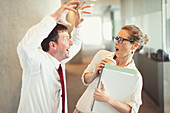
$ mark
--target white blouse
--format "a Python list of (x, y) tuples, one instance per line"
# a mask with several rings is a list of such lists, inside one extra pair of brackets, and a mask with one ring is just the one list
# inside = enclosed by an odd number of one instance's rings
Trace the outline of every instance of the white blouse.
[[(85, 70), (82, 76), (82, 81), (84, 84), (84, 85), (88, 86), (84, 93), (83, 94), (80, 98), (76, 106), (76, 108), (80, 111), (84, 113), (91, 113), (91, 107), (93, 102), (93, 98), (94, 90), (97, 86), (97, 85), (99, 78), (100, 77), (95, 78), (90, 84), (86, 84), (84, 80), (84, 74), (90, 72), (94, 72), (97, 65), (98, 64), (102, 61), (101, 60), (107, 57), (111, 57), (113, 59), (115, 55), (115, 53), (114, 52), (110, 52), (105, 50), (100, 50), (94, 57), (90, 64), (88, 66)], [(130, 105), (132, 108), (131, 113), (137, 113), (141, 104), (142, 104), (141, 95), (143, 83), (141, 74), (140, 73), (136, 67), (134, 61), (131, 62), (133, 63), (130, 63), (127, 67), (127, 68), (131, 68), (137, 70), (137, 75), (139, 78), (137, 83), (136, 90), (131, 100), (132, 101), (126, 102), (126, 103)]]

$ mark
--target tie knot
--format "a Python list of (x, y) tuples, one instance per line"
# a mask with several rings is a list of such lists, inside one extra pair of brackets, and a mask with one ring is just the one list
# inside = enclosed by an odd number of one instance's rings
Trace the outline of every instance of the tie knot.
[(62, 67), (60, 63), (58, 70), (57, 71), (61, 73), (62, 71)]

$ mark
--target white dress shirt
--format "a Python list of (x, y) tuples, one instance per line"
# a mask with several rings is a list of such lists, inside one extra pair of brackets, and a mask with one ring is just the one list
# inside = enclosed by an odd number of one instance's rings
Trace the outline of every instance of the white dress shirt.
[[(45, 52), (39, 47), (42, 41), (46, 38), (56, 25), (56, 20), (49, 16), (47, 16), (43, 18), (41, 22), (29, 29), (25, 36), (24, 37), (18, 45), (17, 50), (20, 61), (21, 66), (23, 70), (22, 79), (22, 84), (20, 102), (18, 110), (18, 113), (61, 113), (62, 109), (62, 100), (61, 96), (62, 92), (60, 80), (57, 70), (59, 68), (59, 64), (61, 64), (62, 65), (65, 84), (65, 90), (66, 98), (67, 96), (66, 88), (65, 73), (65, 63), (75, 56), (77, 54), (81, 47), (81, 43), (79, 33), (80, 35), (80, 29), (78, 28), (74, 28), (71, 39), (73, 42), (73, 44), (70, 49), (70, 57), (60, 62), (55, 58), (46, 52)], [(65, 112), (67, 113), (67, 98), (65, 100)]]
[[(90, 64), (88, 66), (85, 70), (82, 76), (82, 81), (84, 84), (84, 85), (88, 86), (84, 93), (83, 94), (78, 101), (77, 106), (76, 104), (76, 109), (84, 113), (91, 113), (91, 109), (93, 102), (93, 98), (94, 90), (97, 86), (99, 79), (99, 77), (95, 78), (90, 84), (86, 84), (84, 80), (84, 74), (90, 72), (94, 72), (96, 68), (97, 64), (98, 64), (102, 61), (101, 60), (107, 57), (109, 57), (113, 59), (115, 55), (115, 53), (113, 52), (108, 51), (104, 50), (100, 50), (94, 57)], [(142, 77), (140, 73), (136, 67), (134, 61), (128, 65), (127, 68), (131, 68), (137, 70), (137, 76), (139, 76), (138, 82), (137, 83), (136, 90), (131, 100), (132, 101), (126, 102), (126, 103), (130, 105), (132, 108), (131, 113), (137, 113), (141, 104), (142, 104), (141, 95), (142, 88), (143, 84)], [(117, 62), (114, 59), (115, 63)]]

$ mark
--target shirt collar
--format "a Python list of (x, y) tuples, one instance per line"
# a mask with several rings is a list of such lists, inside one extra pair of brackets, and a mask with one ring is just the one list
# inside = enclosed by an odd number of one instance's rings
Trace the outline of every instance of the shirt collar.
[(58, 69), (60, 64), (62, 63), (60, 62), (56, 59), (56, 58), (52, 56), (48, 53), (47, 54), (47, 55), (51, 62), (55, 67), (57, 69)]

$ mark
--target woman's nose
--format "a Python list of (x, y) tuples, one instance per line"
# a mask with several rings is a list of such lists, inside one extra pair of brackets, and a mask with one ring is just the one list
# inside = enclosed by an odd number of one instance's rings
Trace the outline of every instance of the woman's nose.
[(115, 45), (118, 45), (118, 40), (116, 40), (115, 43)]
[(69, 46), (73, 45), (73, 43), (69, 38)]

